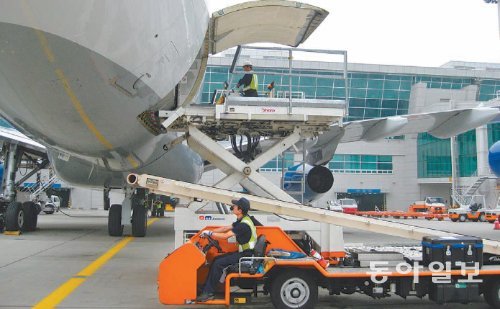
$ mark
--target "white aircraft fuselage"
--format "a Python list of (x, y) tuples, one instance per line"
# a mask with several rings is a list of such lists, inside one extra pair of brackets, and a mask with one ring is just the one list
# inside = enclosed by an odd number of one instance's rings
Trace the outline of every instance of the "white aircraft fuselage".
[(203, 45), (209, 21), (208, 11), (203, 0), (90, 1), (46, 0), (1, 0), (0, 5), (0, 111), (3, 116), (24, 133), (47, 147), (49, 158), (59, 177), (71, 183), (80, 185), (120, 187), (124, 184), (124, 174), (133, 171), (197, 183), (203, 170), (203, 159), (184, 145), (179, 145), (166, 153), (161, 147), (175, 138), (174, 134), (153, 135), (137, 120), (137, 116), (146, 111), (176, 108), (171, 94), (193, 63)]

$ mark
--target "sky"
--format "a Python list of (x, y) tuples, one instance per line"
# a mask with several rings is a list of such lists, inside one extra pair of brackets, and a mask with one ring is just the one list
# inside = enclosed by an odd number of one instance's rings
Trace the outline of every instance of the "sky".
[[(347, 50), (349, 62), (358, 63), (400, 65), (435, 67), (440, 66), (449, 61), (463, 61), (500, 63), (500, 37), (498, 9), (496, 4), (487, 4), (482, 0), (301, 0), (303, 2), (319, 6), (331, 13), (322, 24), (301, 47), (308, 48)], [(210, 12), (245, 1), (235, 0), (206, 0)]]

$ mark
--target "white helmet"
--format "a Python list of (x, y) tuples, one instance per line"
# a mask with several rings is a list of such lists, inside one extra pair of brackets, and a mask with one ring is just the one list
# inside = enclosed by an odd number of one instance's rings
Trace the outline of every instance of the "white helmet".
[(243, 66), (248, 66), (253, 67), (252, 62), (248, 60), (246, 60), (244, 61), (242, 66), (245, 67)]

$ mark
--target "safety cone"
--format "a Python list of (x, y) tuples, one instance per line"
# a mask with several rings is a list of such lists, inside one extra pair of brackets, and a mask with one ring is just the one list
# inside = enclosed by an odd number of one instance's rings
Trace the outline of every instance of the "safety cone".
[(499, 218), (497, 218), (494, 223), (494, 230), (500, 230), (500, 223), (498, 219)]

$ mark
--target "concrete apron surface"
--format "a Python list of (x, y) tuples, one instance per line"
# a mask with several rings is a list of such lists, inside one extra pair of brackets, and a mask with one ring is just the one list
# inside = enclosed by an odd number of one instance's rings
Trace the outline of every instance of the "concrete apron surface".
[[(146, 238), (116, 238), (107, 236), (107, 212), (70, 210), (66, 211), (70, 216), (59, 213), (52, 215), (40, 214), (39, 219), (38, 230), (16, 236), (0, 235), (0, 308), (49, 308), (55, 306), (62, 308), (178, 308), (180, 306), (165, 306), (158, 303), (156, 282), (158, 265), (165, 256), (174, 249), (173, 218), (163, 218), (150, 222)], [(396, 295), (382, 300), (374, 300), (370, 297), (358, 294), (352, 295), (328, 296), (327, 290), (320, 290), (320, 296), (317, 308), (410, 308), (435, 308), (439, 306), (426, 299), (409, 298), (405, 300)], [(500, 231), (494, 231), (492, 224), (471, 222), (459, 223), (418, 220), (395, 220), (412, 224), (457, 232), (500, 240)], [(357, 244), (376, 245), (418, 244), (414, 241), (379, 235), (356, 230), (345, 229), (345, 243)], [(242, 308), (270, 308), (271, 304), (269, 296), (260, 296), (252, 300), (252, 305), (238, 306)], [(488, 308), (487, 303), (476, 303), (468, 305), (452, 304), (438, 307), (443, 308)], [(192, 305), (183, 308), (222, 308), (224, 307)]]

